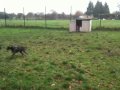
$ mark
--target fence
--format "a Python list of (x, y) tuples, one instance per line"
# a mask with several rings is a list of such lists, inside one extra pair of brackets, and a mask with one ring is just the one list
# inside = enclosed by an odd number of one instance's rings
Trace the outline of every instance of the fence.
[[(25, 15), (25, 11), (23, 7), (23, 12), (19, 14), (21, 14), (19, 18), (8, 18), (7, 13), (5, 7), (4, 10), (4, 18), (0, 19), (0, 27), (27, 27), (42, 28), (50, 28), (54, 29), (52, 28), (57, 29), (68, 29), (69, 27), (69, 22), (73, 19), (74, 19), (71, 12), (72, 12), (72, 7), (71, 10), (70, 15), (66, 15), (62, 14), (65, 16), (61, 17), (61, 15), (54, 12), (54, 17), (56, 18), (52, 18), (49, 14), (46, 14), (46, 8), (45, 6), (45, 10), (44, 14), (40, 15), (36, 15), (37, 18), (33, 17), (35, 18), (31, 18), (33, 19), (27, 17), (27, 15)], [(93, 29), (104, 28), (119, 29), (120, 29), (120, 20), (110, 20), (100, 19), (98, 20), (93, 20), (92, 27)]]
[(113, 30), (115, 29), (120, 30), (120, 20), (110, 20), (101, 19), (97, 20), (93, 20), (92, 27), (94, 29), (110, 29), (108, 30), (112, 29), (110, 30), (114, 29)]
[[(42, 15), (40, 14), (39, 16), (39, 14), (35, 16), (34, 17), (25, 15), (25, 11), (23, 7), (23, 11), (24, 12), (20, 13), (14, 17), (12, 13), (12, 15), (8, 14), (5, 8), (4, 9), (4, 15), (3, 17), (5, 18), (1, 18), (0, 21), (0, 27), (32, 27), (47, 28), (59, 28), (57, 29), (61, 28), (66, 29), (69, 27), (69, 23), (71, 19), (72, 16), (70, 12), (70, 15), (64, 15), (61, 19), (61, 15), (56, 13), (57, 12), (53, 12), (54, 16), (53, 18), (52, 14), (50, 15), (51, 14), (46, 14), (46, 8), (45, 6), (45, 11)], [(12, 18), (9, 17), (12, 16)]]

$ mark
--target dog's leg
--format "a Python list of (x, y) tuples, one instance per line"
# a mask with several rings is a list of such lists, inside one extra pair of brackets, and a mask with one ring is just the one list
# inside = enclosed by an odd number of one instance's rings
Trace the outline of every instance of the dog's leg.
[(26, 51), (22, 51), (26, 54), (28, 53)]
[(24, 55), (22, 51), (19, 52), (23, 55), (22, 56)]

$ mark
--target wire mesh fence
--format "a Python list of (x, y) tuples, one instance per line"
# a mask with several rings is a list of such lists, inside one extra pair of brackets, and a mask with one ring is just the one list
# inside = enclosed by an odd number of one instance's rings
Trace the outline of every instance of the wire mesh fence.
[[(21, 13), (16, 14), (18, 15), (14, 15), (14, 13), (10, 14), (9, 15), (4, 7), (4, 10), (3, 15), (1, 19), (0, 20), (0, 27), (31, 27), (46, 28), (64, 29), (68, 29), (69, 27), (69, 22), (74, 19), (71, 13), (68, 15), (63, 14), (65, 13), (59, 14), (55, 12), (51, 13), (53, 14), (46, 13), (46, 6), (45, 8), (45, 12), (43, 13), (35, 13), (37, 14), (30, 13), (26, 15), (25, 14), (24, 8), (23, 7), (23, 12)], [(110, 20), (104, 19), (95, 19), (97, 20), (92, 20), (92, 29), (105, 28), (115, 29), (119, 29), (120, 27), (120, 20), (108, 19)]]
[(92, 27), (94, 29), (118, 29), (119, 31), (120, 27), (120, 20), (106, 20), (102, 19), (100, 20), (93, 20)]
[(21, 13), (16, 14), (18, 15), (14, 15), (14, 13), (8, 14), (5, 8), (4, 9), (3, 16), (4, 17), (0, 18), (0, 27), (34, 27), (49, 28), (62, 28), (67, 29), (69, 25), (70, 19), (70, 15), (66, 15), (63, 13), (64, 14), (59, 14), (56, 12), (55, 11), (51, 14), (46, 14), (46, 6), (45, 8), (45, 12), (43, 13), (36, 13), (36, 14), (31, 12), (26, 15), (25, 14), (24, 8), (23, 7), (23, 12)]

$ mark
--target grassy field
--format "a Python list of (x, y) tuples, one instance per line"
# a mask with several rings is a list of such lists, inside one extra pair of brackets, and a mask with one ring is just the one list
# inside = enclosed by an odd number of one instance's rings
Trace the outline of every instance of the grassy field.
[[(69, 25), (70, 21), (68, 20), (47, 20), (46, 23), (48, 28), (61, 28), (64, 29), (62, 28), (68, 29), (69, 27)], [(117, 29), (118, 28), (119, 30), (120, 26), (120, 20), (101, 20), (101, 27), (106, 28), (110, 28), (115, 29), (113, 28)], [(28, 27), (40, 27), (44, 28), (45, 26), (45, 21), (43, 20), (26, 20), (25, 22), (25, 26)], [(15, 27), (20, 26), (24, 26), (24, 21), (22, 20), (7, 20), (6, 23), (7, 21), (6, 25), (9, 26), (14, 26)], [(92, 23), (92, 28), (95, 29), (99, 27), (100, 27), (100, 20), (93, 20)], [(5, 21), (4, 20), (0, 20), (0, 26), (5, 26)]]
[[(52, 28), (68, 28), (69, 26), (69, 20), (48, 20), (46, 21), (47, 27)], [(45, 21), (43, 20), (26, 20), (25, 22), (25, 26), (31, 27), (35, 27), (33, 26), (38, 27), (45, 27)], [(10, 26), (24, 26), (24, 21), (22, 20), (7, 20), (7, 25)], [(5, 24), (4, 20), (0, 20), (0, 26), (4, 26)]]
[[(0, 90), (120, 90), (120, 36), (120, 32), (114, 31), (100, 31), (102, 30), (93, 31), (90, 33), (70, 33), (66, 30), (53, 30), (41, 29), (37, 29), (11, 28), (0, 28), (0, 45), (2, 48), (0, 51)], [(27, 55), (23, 56), (19, 54), (13, 57), (11, 57), (11, 52), (6, 51), (6, 47), (9, 45), (22, 45), (26, 47), (27, 47)]]

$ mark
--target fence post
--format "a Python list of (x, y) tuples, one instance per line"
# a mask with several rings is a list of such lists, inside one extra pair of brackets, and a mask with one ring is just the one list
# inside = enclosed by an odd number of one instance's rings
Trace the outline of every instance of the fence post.
[(4, 7), (4, 14), (5, 24), (5, 28), (6, 26), (6, 11)]
[(101, 27), (101, 18), (100, 20), (100, 29)]
[(45, 28), (47, 28), (47, 24), (46, 13), (46, 5), (45, 7)]
[(72, 19), (72, 5), (70, 8), (70, 22)]
[(24, 26), (25, 28), (25, 15), (24, 6), (23, 8), (23, 14)]
[(100, 29), (101, 27), (101, 23), (102, 25), (101, 20), (101, 14), (99, 14), (100, 24)]

